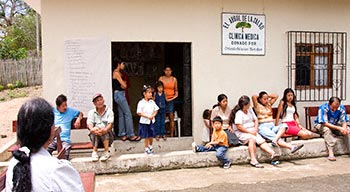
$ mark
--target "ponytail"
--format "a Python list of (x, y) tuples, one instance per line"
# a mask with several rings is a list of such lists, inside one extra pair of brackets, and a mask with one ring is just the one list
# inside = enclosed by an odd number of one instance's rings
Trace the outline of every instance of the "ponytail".
[(15, 192), (31, 192), (32, 188), (31, 178), (30, 161), (30, 152), (28, 148), (26, 147), (21, 147), (20, 149), (13, 152), (13, 157), (19, 161), (13, 169), (13, 179), (12, 177), (13, 186), (12, 191)]

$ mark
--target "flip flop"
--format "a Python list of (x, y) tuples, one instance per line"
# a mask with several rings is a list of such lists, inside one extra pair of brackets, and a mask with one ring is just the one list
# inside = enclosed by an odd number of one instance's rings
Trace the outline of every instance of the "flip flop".
[(254, 164), (255, 163), (250, 162), (250, 165), (256, 168), (264, 168), (264, 166), (258, 162)]
[(140, 141), (141, 139), (141, 137), (137, 136), (133, 136), (128, 138), (130, 142), (131, 141)]
[(326, 158), (330, 161), (336, 161), (336, 160), (335, 156), (329, 156)]
[(127, 140), (127, 136), (123, 136), (121, 139), (122, 141), (126, 141)]
[(280, 156), (280, 155), (275, 153), (272, 157), (271, 155), (271, 160), (272, 162), (275, 161), (279, 160)]

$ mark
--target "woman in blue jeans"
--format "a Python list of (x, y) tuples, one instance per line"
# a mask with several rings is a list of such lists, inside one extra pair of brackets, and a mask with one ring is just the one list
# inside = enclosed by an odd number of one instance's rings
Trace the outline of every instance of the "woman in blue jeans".
[(115, 69), (113, 71), (112, 83), (114, 88), (115, 88), (114, 93), (114, 100), (118, 105), (118, 136), (121, 137), (122, 141), (124, 141), (128, 139), (131, 141), (140, 141), (141, 139), (140, 137), (136, 136), (135, 137), (132, 115), (127, 101), (125, 95), (125, 90), (127, 86), (126, 82), (122, 79), (122, 72), (125, 67), (124, 61), (120, 59), (115, 59), (115, 61), (114, 61), (117, 65)]

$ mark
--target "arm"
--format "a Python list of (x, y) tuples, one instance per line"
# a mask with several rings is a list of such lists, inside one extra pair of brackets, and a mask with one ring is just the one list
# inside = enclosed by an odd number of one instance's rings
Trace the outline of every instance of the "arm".
[(83, 117), (83, 113), (81, 112), (80, 112), (74, 124), (75, 129), (76, 128), (80, 128), (81, 124), (81, 121)]
[(285, 103), (281, 100), (278, 106), (278, 108), (276, 116), (275, 125), (277, 126), (279, 122), (280, 116), (282, 112), (283, 108), (283, 103)]
[(253, 95), (252, 98), (253, 103), (253, 107), (256, 108), (258, 104), (258, 95)]
[(119, 83), (120, 83), (122, 88), (125, 89), (127, 88), (127, 84), (126, 83), (122, 78), (119, 72), (115, 70), (113, 72), (113, 79), (117, 79)]
[(276, 94), (269, 94), (268, 97), (270, 98), (270, 102), (271, 106), (277, 101), (278, 97), (278, 95)]
[(243, 133), (248, 133), (254, 135), (256, 135), (256, 131), (250, 131), (245, 128), (244, 128), (242, 124), (235, 124), (238, 130)]

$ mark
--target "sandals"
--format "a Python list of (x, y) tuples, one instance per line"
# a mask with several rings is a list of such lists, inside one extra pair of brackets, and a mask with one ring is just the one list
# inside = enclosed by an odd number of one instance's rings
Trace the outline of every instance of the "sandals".
[(165, 142), (167, 139), (167, 138), (164, 134), (162, 137)]
[(254, 163), (250, 162), (250, 165), (256, 168), (264, 168), (264, 166), (258, 162), (256, 163)]
[(161, 137), (160, 135), (157, 135), (155, 139), (157, 140), (155, 141), (159, 141)]
[(280, 157), (280, 155), (275, 153), (275, 155), (274, 153), (271, 157), (271, 161), (273, 162), (274, 161), (278, 161)]
[(127, 139), (130, 141), (140, 141), (141, 139), (141, 137), (137, 136), (132, 136)]
[(122, 136), (121, 140), (124, 141), (128, 140), (127, 139), (127, 136)]
[(336, 157), (334, 156), (329, 156), (326, 158), (330, 161), (336, 161)]

